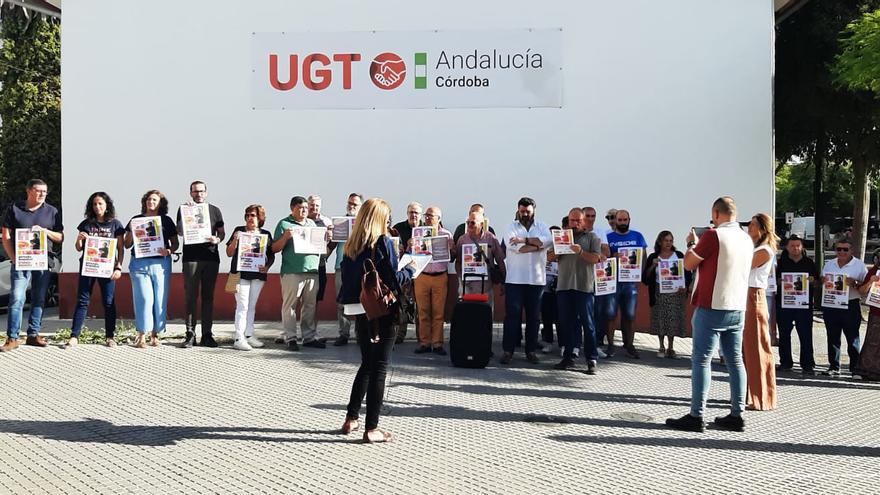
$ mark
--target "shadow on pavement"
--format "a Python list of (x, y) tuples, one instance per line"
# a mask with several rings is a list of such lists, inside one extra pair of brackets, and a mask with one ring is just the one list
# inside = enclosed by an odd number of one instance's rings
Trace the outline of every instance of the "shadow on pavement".
[(787, 443), (717, 439), (691, 438), (664, 438), (630, 437), (587, 436), (567, 435), (558, 435), (547, 437), (553, 440), (564, 442), (573, 442), (641, 446), (695, 448), (740, 451), (769, 452), (791, 454), (834, 455), (853, 457), (880, 457), (880, 448), (836, 445), (828, 445)]
[[(88, 418), (80, 421), (48, 421), (0, 420), (0, 433), (27, 435), (46, 439), (82, 443), (101, 443), (143, 446), (165, 446), (176, 445), (178, 441), (196, 439), (219, 440), (236, 440), (290, 443), (357, 443), (351, 439), (341, 436), (337, 430), (307, 430), (237, 427), (197, 427), (175, 426), (133, 425), (118, 425), (102, 420)], [(338, 438), (312, 438), (302, 437), (311, 435), (334, 436)]]
[[(880, 391), (880, 383), (850, 381), (846, 378), (836, 378), (819, 376), (803, 378), (788, 378), (784, 376), (777, 376), (776, 384), (780, 386), (789, 386), (842, 389), (869, 390)], [(729, 382), (727, 375), (721, 376), (713, 376), (711, 381)], [(690, 379), (690, 375), (665, 375), (670, 378), (681, 378)]]

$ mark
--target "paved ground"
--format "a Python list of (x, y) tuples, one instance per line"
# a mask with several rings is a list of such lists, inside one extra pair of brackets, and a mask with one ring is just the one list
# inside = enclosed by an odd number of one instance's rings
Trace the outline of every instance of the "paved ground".
[[(546, 355), (543, 364), (534, 367), (519, 357), (511, 366), (468, 371), (450, 367), (446, 358), (414, 355), (411, 340), (396, 349), (382, 426), (396, 433), (394, 444), (367, 446), (337, 434), (358, 358), (356, 345), (291, 353), (276, 347), (249, 352), (221, 349), (177, 349), (171, 343), (152, 349), (82, 345), (76, 350), (23, 348), (0, 356), (0, 375), (8, 377), (0, 393), (0, 493), (444, 493), (552, 494), (613, 493), (878, 493), (880, 385), (842, 379), (780, 377), (778, 411), (748, 414), (745, 434), (711, 430), (703, 434), (670, 431), (661, 426), (664, 418), (686, 413), (690, 388), (688, 359), (662, 360), (653, 357), (654, 336), (640, 335), (643, 360), (602, 360), (598, 376), (549, 370), (556, 358)], [(711, 393), (710, 416), (723, 414), (727, 388), (720, 367)], [(681, 338), (676, 349), (686, 358), (691, 341)], [(534, 415), (552, 416), (552, 422), (530, 422)], [(262, 329), (257, 335), (273, 338), (277, 331)], [(323, 336), (335, 333), (330, 325), (320, 328)], [(49, 327), (65, 326), (67, 322), (49, 321)], [(824, 348), (824, 338), (817, 338), (817, 349)]]

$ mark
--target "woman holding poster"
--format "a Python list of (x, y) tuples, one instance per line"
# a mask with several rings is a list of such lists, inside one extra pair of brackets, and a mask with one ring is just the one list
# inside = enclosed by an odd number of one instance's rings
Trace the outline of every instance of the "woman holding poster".
[(844, 238), (835, 242), (836, 258), (830, 260), (824, 265), (822, 273), (822, 308), (826, 331), (828, 350), (829, 368), (822, 374), (828, 376), (840, 376), (841, 333), (846, 337), (850, 371), (855, 371), (859, 365), (859, 356), (860, 340), (859, 329), (861, 322), (860, 295), (858, 289), (867, 276), (867, 269), (861, 260), (853, 256), (850, 241)]
[[(121, 275), (124, 252), (123, 241), (125, 230), (120, 221), (116, 219), (113, 201), (105, 192), (93, 192), (88, 199), (85, 207), (84, 220), (77, 226), (78, 234), (75, 241), (75, 249), (84, 254), (80, 259), (80, 271), (78, 282), (77, 302), (71, 327), (71, 336), (65, 348), (71, 348), (77, 345), (91, 297), (92, 290), (96, 281), (100, 288), (104, 313), (106, 346), (113, 347), (117, 344), (114, 339), (116, 325), (115, 282)], [(107, 261), (112, 261), (112, 270), (108, 277), (106, 271), (91, 271)], [(115, 243), (115, 249), (110, 248)]]
[(864, 283), (860, 288), (860, 292), (868, 296), (868, 304), (870, 308), (865, 341), (860, 351), (859, 366), (857, 372), (864, 380), (880, 381), (880, 296), (880, 259), (880, 249), (873, 251), (873, 266), (869, 269)]
[[(659, 342), (658, 357), (677, 358), (674, 348), (674, 337), (686, 337), (685, 316), (685, 304), (687, 296), (687, 289), (690, 285), (692, 276), (683, 266), (684, 255), (674, 247), (674, 237), (670, 231), (664, 230), (658, 234), (654, 246), (654, 252), (648, 256), (641, 281), (649, 288), (649, 303), (651, 310), (651, 330), (658, 336)], [(664, 342), (664, 336), (668, 344)]]
[(124, 240), (125, 248), (131, 248), (132, 258), (129, 265), (133, 296), (133, 302), (137, 335), (135, 347), (142, 348), (146, 346), (145, 333), (151, 332), (151, 346), (159, 346), (158, 333), (165, 331), (169, 285), (171, 270), (171, 255), (180, 246), (174, 221), (168, 216), (168, 200), (159, 190), (149, 190), (141, 197), (141, 214), (134, 216), (127, 225)]
[(230, 275), (240, 274), (235, 296), (236, 304), (234, 325), (235, 333), (234, 348), (238, 350), (248, 350), (263, 347), (263, 343), (254, 336), (254, 321), (256, 305), (263, 287), (267, 279), (266, 273), (274, 261), (274, 252), (266, 247), (271, 245), (273, 240), (270, 232), (262, 228), (265, 222), (265, 210), (260, 204), (252, 204), (245, 208), (244, 215), (245, 225), (236, 227), (227, 243), (226, 254), (231, 257)]
[(749, 277), (749, 286), (742, 341), (743, 347), (743, 359), (747, 380), (747, 408), (761, 411), (774, 409), (777, 403), (774, 358), (771, 346), (769, 328), (769, 316), (765, 291), (767, 287), (779, 238), (774, 233), (773, 220), (765, 213), (759, 213), (750, 220), (748, 232), (755, 245)]

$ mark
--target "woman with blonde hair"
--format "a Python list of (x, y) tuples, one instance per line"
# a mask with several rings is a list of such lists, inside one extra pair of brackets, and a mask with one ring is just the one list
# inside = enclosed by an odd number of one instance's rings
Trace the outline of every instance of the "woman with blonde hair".
[[(411, 280), (415, 269), (412, 263), (398, 270), (398, 256), (388, 232), (391, 209), (385, 201), (379, 198), (372, 198), (364, 202), (356, 217), (351, 233), (344, 246), (344, 254), (338, 274), (342, 285), (337, 299), (338, 303), (344, 305), (346, 316), (354, 318), (356, 339), (361, 352), (362, 361), (353, 383), (342, 433), (348, 434), (359, 429), (359, 412), (365, 396), (367, 404), (365, 429), (362, 440), (366, 443), (389, 442), (392, 438), (391, 434), (378, 428), (379, 412), (381, 408), (384, 394), (386, 373), (395, 339), (392, 323), (397, 319), (400, 308), (398, 301), (394, 303), (389, 314), (372, 321), (368, 320), (363, 308), (360, 304), (361, 284), (364, 273), (364, 262), (372, 260), (382, 281), (399, 299), (401, 285)], [(378, 340), (372, 338), (375, 325), (378, 329)]]
[(769, 316), (765, 292), (772, 267), (779, 239), (774, 232), (773, 220), (765, 213), (759, 213), (752, 217), (748, 227), (748, 232), (755, 246), (749, 278), (749, 288), (743, 334), (743, 360), (747, 378), (747, 408), (754, 410), (770, 410), (776, 408), (776, 381), (774, 361), (769, 332)]

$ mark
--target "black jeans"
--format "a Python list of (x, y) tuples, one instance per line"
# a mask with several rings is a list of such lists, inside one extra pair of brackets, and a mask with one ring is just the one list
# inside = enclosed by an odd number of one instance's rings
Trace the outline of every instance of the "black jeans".
[(186, 306), (185, 324), (187, 332), (194, 332), (197, 323), (196, 310), (197, 300), (201, 294), (201, 307), (202, 337), (211, 335), (213, 322), (213, 305), (214, 291), (219, 268), (219, 262), (211, 261), (192, 261), (183, 263), (183, 270)]
[(780, 364), (783, 368), (793, 368), (792, 349), (792, 329), (796, 328), (800, 344), (800, 365), (802, 370), (807, 371), (813, 370), (815, 365), (813, 349), (813, 331), (812, 309), (779, 308), (777, 312), (777, 318)]
[(823, 316), (826, 328), (826, 333), (828, 348), (829, 369), (840, 371), (841, 339), (841, 334), (845, 335), (847, 342), (847, 352), (850, 360), (849, 367), (850, 371), (857, 370), (858, 366), (860, 346), (860, 336), (859, 331), (861, 320), (860, 300), (853, 299), (849, 301), (848, 309), (823, 308)]
[(366, 419), (365, 426), (367, 431), (377, 428), (379, 419), (379, 414), (384, 397), (386, 375), (391, 353), (395, 340), (395, 332), (392, 325), (397, 316), (395, 312), (378, 320), (379, 330), (379, 342), (374, 344), (370, 340), (373, 323), (369, 322), (364, 315), (357, 316), (355, 322), (355, 331), (357, 343), (361, 351), (362, 361), (354, 380), (347, 409), (347, 419), (358, 419), (362, 401), (366, 395)]
[[(557, 312), (557, 303), (556, 292), (546, 291), (541, 295), (541, 318), (542, 324), (541, 333), (541, 337), (544, 342), (551, 343), (554, 341), (554, 326), (558, 327)], [(559, 332), (557, 327), (557, 338)]]

